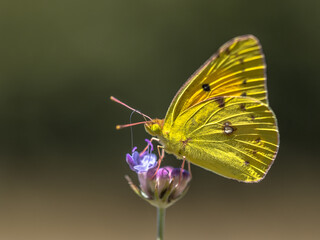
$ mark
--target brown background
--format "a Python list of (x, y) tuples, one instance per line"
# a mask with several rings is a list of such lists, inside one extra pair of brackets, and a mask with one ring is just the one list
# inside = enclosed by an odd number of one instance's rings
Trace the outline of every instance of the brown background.
[[(131, 150), (130, 129), (118, 131), (114, 128), (116, 124), (128, 123), (131, 112), (108, 100), (111, 94), (153, 117), (163, 117), (175, 93), (189, 76), (223, 43), (236, 36), (251, 33), (260, 39), (265, 53), (268, 67), (268, 86), (270, 103), (278, 118), (281, 137), (281, 147), (276, 161), (265, 180), (258, 184), (241, 184), (218, 176), (193, 166), (193, 181), (189, 192), (181, 201), (168, 210), (165, 237), (170, 239), (318, 239), (320, 231), (319, 152), (319, 79), (320, 1), (250, 1), (246, 0), (212, 1), (135, 1), (81, 0), (47, 1), (43, 0), (19, 1), (0, 2), (0, 240), (49, 240), (155, 239), (155, 209), (135, 196), (124, 179), (125, 173), (135, 178), (125, 162), (125, 154)], [(142, 127), (134, 127), (134, 144), (141, 148), (147, 136)], [(166, 156), (166, 164), (181, 164), (172, 157)], [(135, 115), (132, 121), (140, 121), (141, 117)]]

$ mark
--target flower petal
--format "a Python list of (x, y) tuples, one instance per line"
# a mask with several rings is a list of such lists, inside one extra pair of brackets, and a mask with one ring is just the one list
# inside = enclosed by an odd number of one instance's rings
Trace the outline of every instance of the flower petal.
[(179, 168), (175, 168), (172, 172), (173, 183), (175, 186), (176, 190), (174, 194), (174, 198), (175, 198), (183, 193), (187, 187), (191, 179), (191, 177), (190, 173), (186, 170)]
[(126, 161), (131, 169), (131, 170), (135, 170), (133, 168), (134, 164), (134, 160), (132, 156), (130, 154), (126, 154)]
[(134, 147), (132, 150), (132, 153), (135, 152), (135, 151), (137, 148), (138, 147)]

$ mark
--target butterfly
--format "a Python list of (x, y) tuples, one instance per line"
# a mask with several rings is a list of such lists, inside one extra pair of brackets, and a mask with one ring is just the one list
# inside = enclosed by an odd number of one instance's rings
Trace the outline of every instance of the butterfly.
[(173, 154), (179, 159), (186, 160), (198, 166), (227, 178), (249, 183), (262, 181), (273, 163), (279, 149), (279, 134), (276, 118), (268, 103), (266, 80), (266, 67), (264, 55), (258, 39), (252, 35), (245, 35), (234, 38), (226, 43), (199, 68), (186, 82), (177, 93), (171, 103), (164, 119), (152, 119), (144, 123), (146, 132), (157, 138), (166, 152)]

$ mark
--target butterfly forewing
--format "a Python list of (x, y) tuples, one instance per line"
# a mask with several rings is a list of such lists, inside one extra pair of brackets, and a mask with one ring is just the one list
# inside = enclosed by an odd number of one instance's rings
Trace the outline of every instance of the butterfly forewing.
[(178, 92), (172, 102), (169, 108), (165, 119), (166, 123), (171, 125), (174, 121), (183, 111), (200, 102), (213, 97), (224, 96), (247, 96), (256, 99), (267, 104), (267, 95), (265, 81), (266, 81), (265, 70), (266, 67), (261, 47), (258, 40), (252, 35), (243, 36), (235, 38), (225, 44), (201, 67), (194, 73)]
[(180, 154), (184, 156), (192, 163), (226, 177), (245, 182), (257, 182), (264, 178), (265, 175), (272, 164), (278, 149), (278, 132), (276, 120), (274, 114), (266, 104), (251, 98), (245, 97), (223, 97), (219, 98), (214, 98), (201, 102), (189, 108), (179, 115), (170, 129), (171, 142), (176, 143), (177, 148), (180, 148)]

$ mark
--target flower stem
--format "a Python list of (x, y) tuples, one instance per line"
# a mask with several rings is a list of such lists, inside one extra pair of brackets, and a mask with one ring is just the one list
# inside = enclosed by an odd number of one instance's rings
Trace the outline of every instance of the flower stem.
[(165, 214), (166, 210), (165, 208), (157, 207), (157, 240), (163, 240), (163, 236), (165, 220)]

